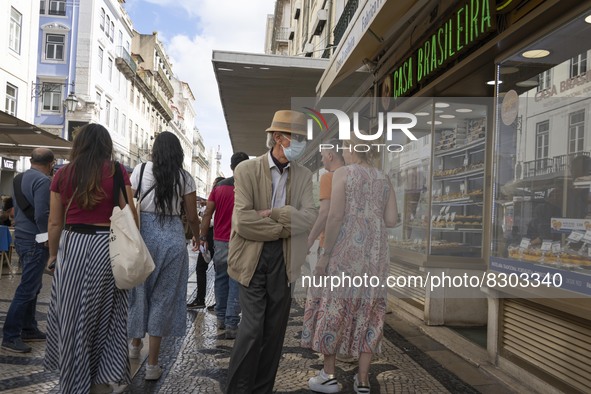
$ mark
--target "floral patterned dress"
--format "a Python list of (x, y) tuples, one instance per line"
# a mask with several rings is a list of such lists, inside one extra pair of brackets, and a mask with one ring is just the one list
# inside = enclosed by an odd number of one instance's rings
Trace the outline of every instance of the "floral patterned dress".
[(381, 286), (385, 283), (389, 257), (384, 214), (389, 194), (391, 190), (389, 181), (382, 172), (374, 168), (354, 164), (346, 167), (347, 171), (345, 190), (345, 208), (342, 225), (326, 269), (326, 275), (340, 277), (342, 284), (337, 288), (331, 288), (330, 281), (324, 287), (309, 287), (305, 310), (302, 337), (302, 346), (324, 354), (345, 354), (358, 357), (361, 352), (380, 353), (386, 307), (386, 288)]

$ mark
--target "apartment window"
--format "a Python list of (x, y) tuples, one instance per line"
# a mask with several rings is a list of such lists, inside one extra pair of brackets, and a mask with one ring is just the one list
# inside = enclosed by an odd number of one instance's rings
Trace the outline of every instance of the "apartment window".
[(121, 30), (119, 30), (118, 33), (118, 37), (117, 46), (121, 47), (123, 43), (123, 34)]
[(98, 55), (98, 68), (100, 73), (102, 73), (103, 69), (103, 64), (104, 50), (100, 47), (99, 46)]
[(105, 28), (104, 30), (107, 37), (109, 37), (109, 28), (111, 21), (110, 22), (110, 17), (107, 15), (106, 17)]
[(101, 9), (100, 20), (100, 29), (104, 31), (105, 23), (106, 13), (104, 9), (104, 8)]
[(52, 15), (56, 15), (65, 16), (66, 14), (66, 0), (50, 0), (49, 3), (49, 14)]
[(61, 34), (46, 34), (45, 55), (46, 60), (50, 60), (63, 61), (64, 59), (65, 35)]
[(585, 117), (584, 110), (582, 110), (577, 112), (569, 114), (568, 149), (569, 154), (577, 153), (583, 151), (584, 143), (584, 125)]
[(140, 106), (140, 96), (139, 91), (136, 97), (136, 108), (139, 112)]
[(9, 48), (20, 55), (21, 43), (22, 19), (22, 14), (12, 7), (11, 8), (10, 28), (9, 35)]
[(114, 40), (114, 23), (115, 22), (111, 21), (110, 26), (110, 40), (113, 44)]
[(546, 70), (538, 75), (538, 83), (537, 90), (538, 92), (547, 89), (551, 88), (551, 70)]
[(15, 116), (16, 116), (17, 106), (17, 98), (18, 88), (15, 86), (8, 83), (7, 82), (6, 89), (6, 94), (5, 111), (9, 114)]
[(42, 98), (42, 105), (43, 111), (48, 112), (61, 112), (62, 96), (62, 85), (53, 83), (43, 83), (42, 91), (44, 92)]
[(107, 127), (110, 127), (111, 125), (111, 101), (107, 99), (105, 105), (105, 123)]
[(133, 106), (134, 100), (134, 88), (133, 84), (130, 84), (130, 90), (129, 94), (130, 100), (130, 102)]
[(120, 109), (116, 108), (114, 110), (114, 119), (113, 125), (114, 131), (118, 133), (119, 131), (119, 110)]
[(547, 166), (546, 160), (543, 160), (548, 158), (549, 142), (549, 121), (545, 121), (536, 124), (536, 152), (535, 156), (536, 162), (536, 168), (546, 168)]
[(46, 0), (40, 0), (40, 14), (42, 14), (42, 15), (46, 13)]
[(127, 123), (126, 115), (124, 114), (122, 114), (121, 131), (124, 137), (125, 137), (126, 133), (126, 129)]
[(107, 63), (107, 76), (109, 81), (112, 81), (113, 65), (113, 59), (109, 57)]
[(584, 73), (587, 71), (587, 53), (585, 52), (572, 58), (570, 62), (570, 71), (569, 78), (572, 78)]
[(139, 127), (136, 123), (135, 125), (135, 131), (133, 136), (133, 140), (131, 141), (135, 142), (136, 145), (138, 145), (137, 142), (139, 135)]
[(129, 120), (128, 133), (130, 137), (132, 136), (133, 128), (133, 122), (131, 118)]

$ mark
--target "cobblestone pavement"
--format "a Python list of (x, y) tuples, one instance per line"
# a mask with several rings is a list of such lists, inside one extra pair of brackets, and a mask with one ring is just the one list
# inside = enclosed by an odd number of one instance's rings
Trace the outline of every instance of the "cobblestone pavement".
[[(131, 365), (135, 376), (126, 393), (220, 393), (225, 384), (226, 374), (233, 341), (225, 339), (223, 331), (217, 330), (215, 313), (203, 309), (187, 311), (187, 334), (180, 338), (164, 338), (162, 345), (160, 363), (164, 368), (163, 376), (156, 382), (144, 381), (144, 369), (141, 364), (146, 357), (146, 348), (142, 352), (141, 362)], [(465, 382), (399, 333), (387, 325), (383, 345), (383, 353), (372, 361), (370, 380), (373, 393), (474, 393), (483, 392)], [(307, 380), (322, 367), (322, 358), (317, 354), (299, 346), (303, 316), (303, 300), (294, 299), (275, 388), (277, 393), (308, 393)], [(42, 370), (45, 343), (32, 343), (33, 351), (25, 356), (0, 350), (0, 391), (7, 393), (60, 393), (56, 375)], [(0, 326), (3, 324), (12, 294), (20, 279), (18, 275), (3, 275), (0, 281)], [(357, 364), (338, 361), (337, 366), (337, 377), (345, 393), (353, 392), (352, 383)], [(40, 328), (45, 331), (51, 277), (46, 275), (38, 306), (38, 319)], [(187, 300), (193, 300), (195, 288), (194, 268), (196, 256), (191, 254), (191, 275)], [(208, 289), (207, 304), (213, 304), (213, 271), (210, 266), (208, 273)], [(493, 381), (494, 390), (488, 392), (509, 392)], [(430, 350), (441, 350), (436, 346)]]

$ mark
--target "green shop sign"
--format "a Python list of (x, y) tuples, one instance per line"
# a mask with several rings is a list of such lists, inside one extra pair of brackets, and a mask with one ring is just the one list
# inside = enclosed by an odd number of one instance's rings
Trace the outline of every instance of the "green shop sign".
[(462, 53), (486, 36), (494, 27), (493, 9), (490, 4), (492, 0), (469, 0), (460, 7), (454, 10), (453, 14), (430, 35), (422, 43), (418, 48), (395, 69), (392, 75), (393, 81), (393, 97), (401, 97), (413, 89), (420, 83), (438, 72), (443, 65), (456, 58)]

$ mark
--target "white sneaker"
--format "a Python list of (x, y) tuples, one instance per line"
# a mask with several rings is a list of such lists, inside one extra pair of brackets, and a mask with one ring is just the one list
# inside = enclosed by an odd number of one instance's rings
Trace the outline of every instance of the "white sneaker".
[(333, 374), (326, 374), (323, 369), (319, 371), (317, 376), (310, 378), (308, 382), (309, 388), (313, 391), (321, 393), (336, 393), (340, 391), (339, 385), (335, 375)]
[(140, 356), (141, 349), (143, 348), (143, 342), (141, 341), (139, 346), (134, 346), (130, 341), (129, 348), (129, 358), (132, 359), (138, 359)]
[(161, 377), (162, 373), (162, 368), (158, 365), (152, 365), (146, 364), (145, 380), (157, 380)]
[(359, 384), (358, 375), (356, 374), (354, 378), (354, 389), (355, 393), (362, 394), (369, 394), (370, 392), (370, 387), (368, 382), (367, 385), (361, 385)]

